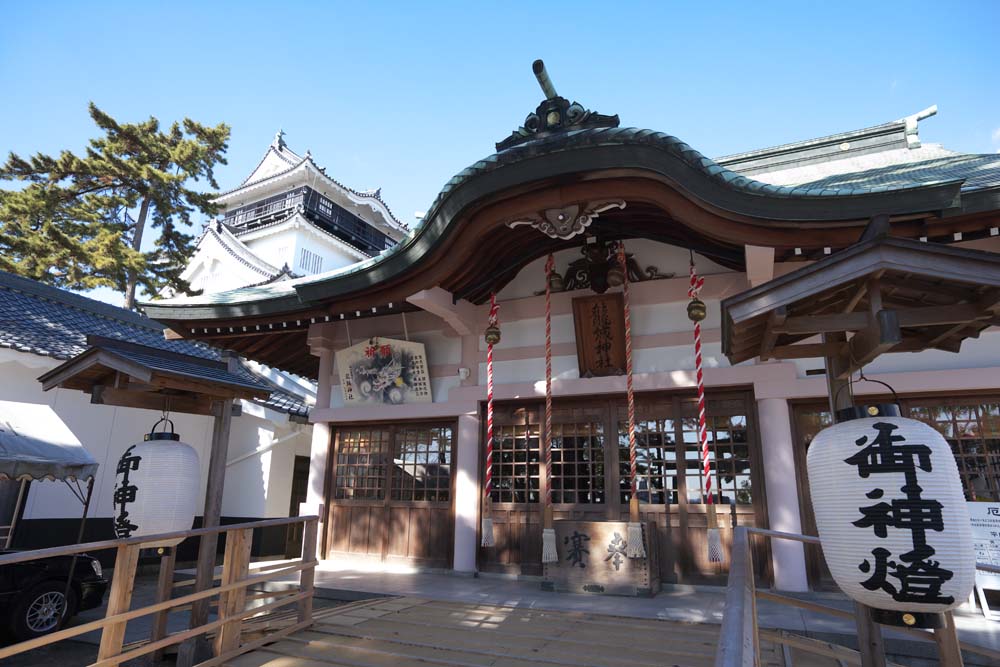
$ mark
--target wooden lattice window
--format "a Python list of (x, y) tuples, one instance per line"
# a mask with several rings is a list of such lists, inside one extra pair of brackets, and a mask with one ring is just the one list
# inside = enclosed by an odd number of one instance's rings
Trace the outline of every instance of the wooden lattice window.
[(909, 405), (909, 417), (926, 423), (937, 429), (950, 444), (957, 463), (967, 500), (972, 501), (1000, 501), (1000, 404), (992, 402), (964, 401), (956, 404), (932, 405)]
[(492, 500), (499, 503), (539, 503), (540, 488), (539, 483), (539, 424), (528, 424), (526, 425), (499, 425), (495, 427), (494, 438)]
[[(710, 473), (712, 477), (712, 492), (716, 503), (728, 504), (732, 503), (748, 505), (752, 503), (753, 496), (751, 476), (751, 469), (746, 414), (725, 416), (711, 416), (707, 418), (707, 433), (709, 444)], [(682, 434), (684, 446), (686, 485), (686, 496), (688, 504), (703, 504), (706, 500), (697, 417), (687, 417), (682, 420)]]
[(334, 472), (335, 484), (335, 498), (349, 500), (383, 500), (385, 496), (386, 463), (390, 452), (391, 440), (390, 430), (375, 429), (351, 429), (338, 431), (337, 455)]
[(584, 422), (580, 423), (553, 423), (552, 428), (552, 503), (571, 503), (594, 504), (605, 502), (604, 432), (603, 425), (598, 422)]
[[(639, 501), (643, 503), (662, 504), (678, 504), (678, 485), (677, 456), (675, 440), (675, 422), (671, 419), (651, 419), (636, 421), (637, 487)], [(619, 470), (620, 502), (625, 505), (631, 501), (630, 465), (628, 443), (628, 422), (619, 422)]]
[[(966, 497), (970, 501), (1000, 501), (1000, 402), (974, 398), (925, 399), (902, 399), (902, 415), (924, 422), (938, 430), (949, 443), (956, 460)], [(831, 423), (829, 410), (803, 407), (796, 410), (796, 418), (803, 444), (808, 445), (817, 432)], [(884, 402), (889, 399), (869, 399), (864, 402)]]
[(395, 435), (395, 447), (393, 461), (391, 499), (405, 501), (427, 501), (446, 502), (450, 501), (451, 473), (452, 429), (448, 427), (397, 427)]

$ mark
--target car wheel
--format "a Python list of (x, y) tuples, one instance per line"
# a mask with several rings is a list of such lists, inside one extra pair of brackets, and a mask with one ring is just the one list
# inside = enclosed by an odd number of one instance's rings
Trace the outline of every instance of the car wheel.
[(44, 635), (59, 629), (63, 623), (75, 614), (77, 601), (75, 593), (70, 589), (68, 601), (64, 596), (66, 583), (58, 581), (48, 581), (38, 584), (20, 595), (12, 610), (10, 629), (12, 633), (18, 640), (23, 641)]

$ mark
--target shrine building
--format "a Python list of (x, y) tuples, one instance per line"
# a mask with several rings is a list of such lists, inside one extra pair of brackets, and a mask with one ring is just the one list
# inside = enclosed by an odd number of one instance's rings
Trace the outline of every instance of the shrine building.
[[(274, 258), (251, 286), (145, 303), (146, 313), (167, 325), (171, 336), (200, 340), (318, 383), (308, 485), (309, 511), (320, 513), (322, 558), (364, 558), (460, 571), (540, 575), (543, 528), (547, 492), (555, 521), (626, 521), (633, 491), (656, 547), (658, 579), (665, 583), (723, 583), (727, 564), (710, 561), (707, 548), (709, 487), (725, 544), (733, 523), (815, 535), (804, 457), (813, 435), (830, 421), (824, 358), (855, 347), (820, 340), (818, 333), (841, 329), (849, 336), (859, 320), (815, 305), (809, 314), (784, 312), (739, 335), (720, 315), (720, 303), (856, 245), (873, 219), (880, 219), (892, 238), (1000, 253), (1000, 154), (961, 154), (920, 140), (920, 122), (937, 113), (935, 108), (880, 125), (712, 160), (665, 132), (620, 126), (618, 116), (601, 114), (560, 96), (546, 79), (545, 98), (493, 152), (447, 181), (422, 220), (407, 231), (377, 196), (340, 188), (276, 139), (256, 174), (225, 199), (227, 225), (212, 229), (227, 243), (281, 245), (290, 274)], [(1000, 343), (997, 294), (970, 284), (962, 295), (906, 265), (886, 268), (880, 293), (922, 308), (898, 325), (918, 333), (928, 351), (912, 354), (887, 342), (863, 372), (897, 391), (904, 414), (939, 428), (954, 448), (968, 499), (1000, 501)], [(755, 546), (760, 573), (778, 589), (802, 590), (830, 585), (821, 556), (792, 543)], [(688, 317), (691, 262), (707, 309), (702, 342), (711, 478), (704, 479), (699, 440), (693, 326)], [(493, 437), (490, 503), (484, 501), (487, 441), (487, 343), (492, 297), (501, 340), (493, 348)], [(634, 486), (629, 467), (626, 336), (631, 344), (637, 463)], [(547, 312), (551, 323), (551, 471), (544, 458)], [(945, 294), (963, 304), (974, 324), (925, 313)], [(360, 232), (322, 215), (324, 200), (371, 222)], [(299, 215), (318, 230), (282, 247), (280, 232)], [(189, 280), (206, 285), (217, 279), (211, 261), (192, 264)], [(873, 382), (854, 382), (854, 394), (878, 401), (889, 391)], [(482, 547), (482, 517), (489, 512), (496, 544)], [(306, 170), (323, 191), (288, 176)], [(959, 346), (960, 332), (983, 331)], [(851, 306), (873, 298), (860, 289)], [(625, 271), (619, 266), (618, 243), (624, 243)], [(594, 541), (592, 557), (606, 548)]]

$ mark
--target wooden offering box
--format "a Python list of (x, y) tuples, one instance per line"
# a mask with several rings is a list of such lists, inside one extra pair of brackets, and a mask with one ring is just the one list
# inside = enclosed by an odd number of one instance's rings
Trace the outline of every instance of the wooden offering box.
[(567, 592), (652, 597), (659, 591), (660, 586), (658, 570), (656, 528), (654, 522), (642, 522), (647, 557), (643, 559), (631, 559), (626, 557), (627, 522), (615, 521), (566, 521), (554, 521), (559, 562), (544, 565), (542, 589)]

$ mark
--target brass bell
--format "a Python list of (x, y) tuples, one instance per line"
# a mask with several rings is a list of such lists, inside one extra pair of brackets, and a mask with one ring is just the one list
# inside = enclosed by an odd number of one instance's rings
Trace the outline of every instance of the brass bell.
[(556, 271), (552, 271), (549, 277), (549, 287), (552, 292), (560, 292), (564, 290), (565, 284), (563, 276)]
[(687, 314), (690, 320), (694, 322), (701, 322), (707, 317), (707, 308), (705, 303), (698, 298), (694, 298), (687, 304)]
[(485, 331), (484, 339), (487, 345), (495, 345), (499, 343), (501, 339), (501, 332), (499, 327), (491, 325)]

